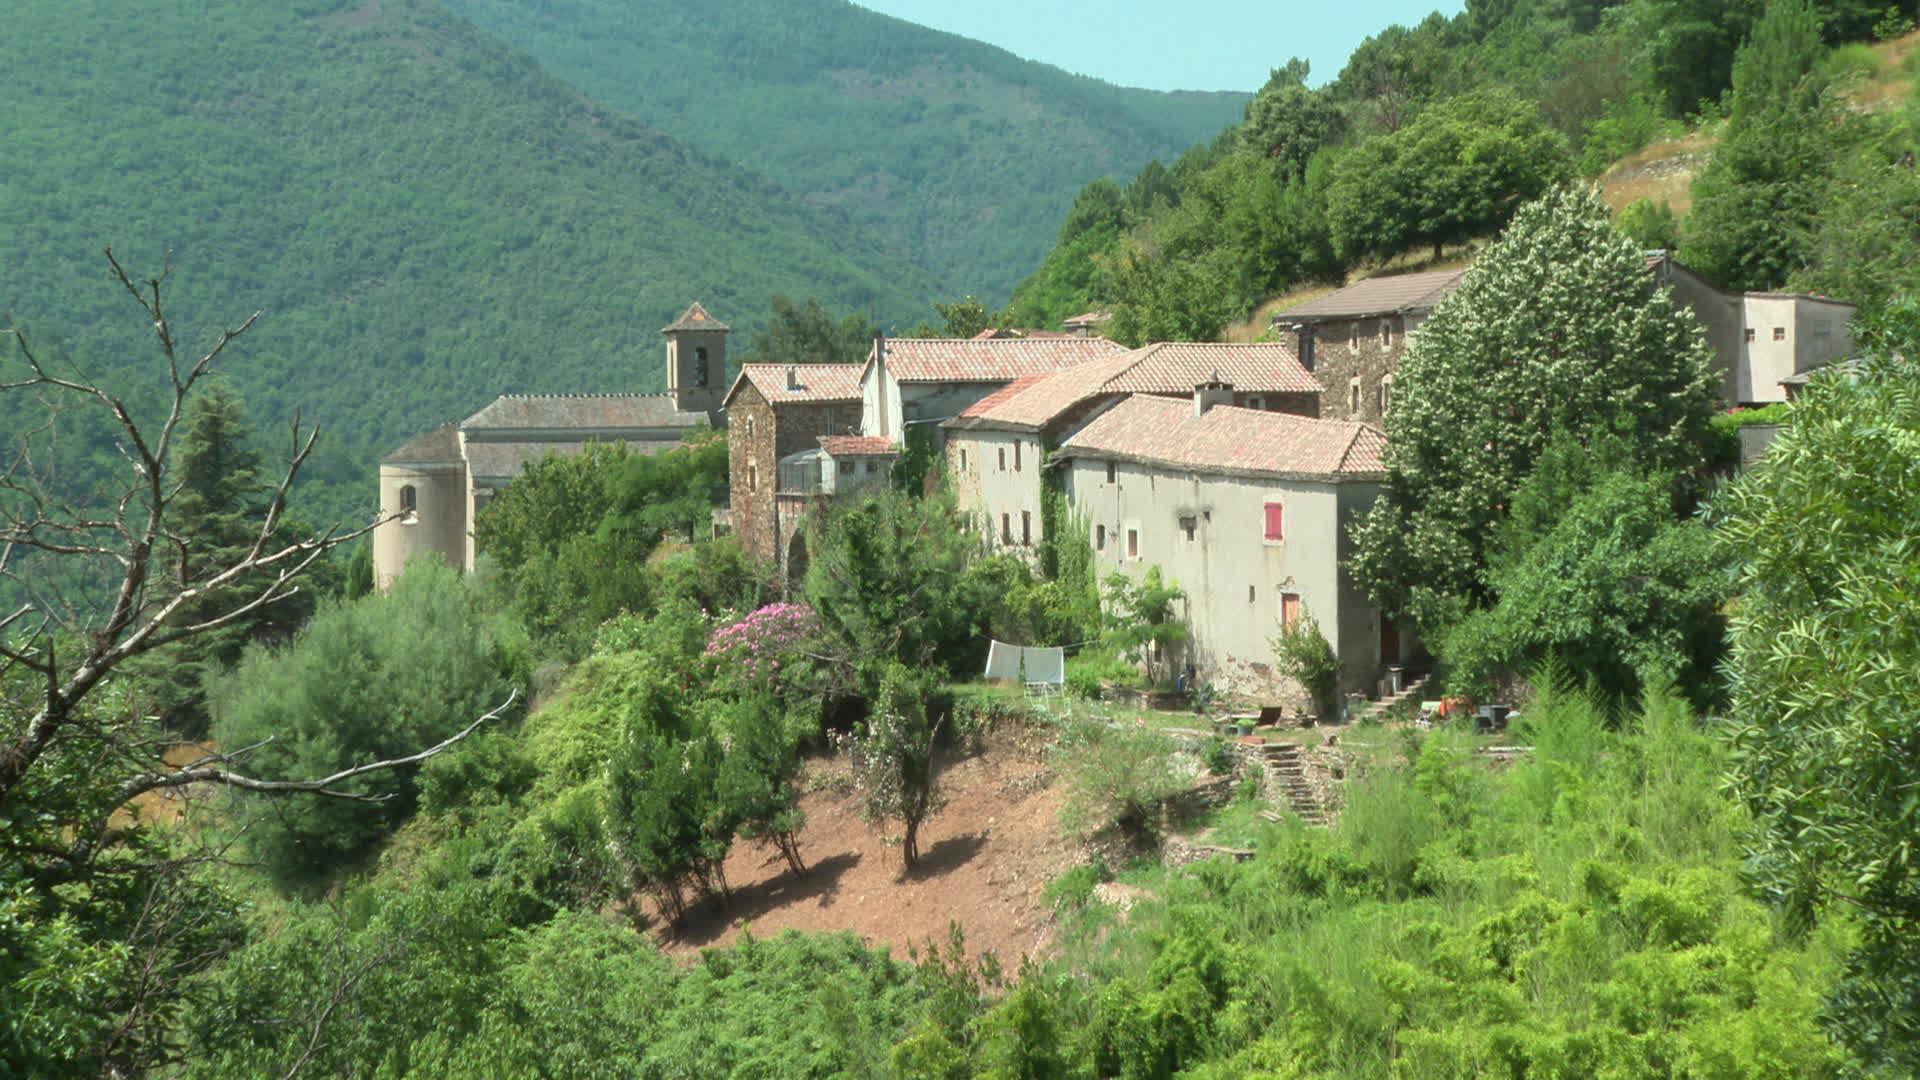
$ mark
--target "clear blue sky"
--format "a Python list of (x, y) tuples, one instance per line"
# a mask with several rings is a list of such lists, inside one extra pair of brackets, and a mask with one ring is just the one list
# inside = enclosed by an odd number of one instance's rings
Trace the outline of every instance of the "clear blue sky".
[(1019, 56), (1123, 85), (1156, 89), (1257, 90), (1275, 67), (1294, 55), (1309, 59), (1315, 86), (1337, 75), (1351, 50), (1365, 38), (1393, 23), (1413, 24), (1437, 9), (1451, 16), (1462, 8), (1464, 0), (1347, 0), (1343, 3), (1303, 0), (853, 0), (869, 9), (999, 46)]

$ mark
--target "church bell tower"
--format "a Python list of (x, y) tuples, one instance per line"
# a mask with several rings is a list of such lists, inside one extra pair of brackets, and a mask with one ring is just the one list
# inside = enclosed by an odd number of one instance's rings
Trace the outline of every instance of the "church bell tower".
[(713, 412), (719, 410), (726, 390), (726, 341), (730, 327), (714, 318), (696, 300), (674, 322), (662, 330), (666, 338), (667, 386), (678, 410), (685, 412)]

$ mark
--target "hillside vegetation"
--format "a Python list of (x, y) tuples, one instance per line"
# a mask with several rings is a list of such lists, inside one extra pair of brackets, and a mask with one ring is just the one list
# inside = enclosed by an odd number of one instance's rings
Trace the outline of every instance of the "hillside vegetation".
[(1082, 191), (1045, 263), (1014, 292), (1009, 319), (1036, 326), (1093, 306), (1114, 309), (1113, 334), (1125, 340), (1255, 334), (1273, 299), (1422, 261), (1441, 264), (1500, 231), (1518, 204), (1563, 179), (1599, 179), (1625, 230), (1644, 246), (1677, 248), (1686, 262), (1732, 288), (1814, 289), (1874, 306), (1897, 291), (1900, 264), (1920, 250), (1911, 212), (1919, 196), (1910, 166), (1917, 118), (1910, 102), (1915, 5), (1799, 4), (1792, 18), (1761, 19), (1768, 6), (1748, 0), (1623, 0), (1566, 4), (1522, 0), (1389, 28), (1364, 41), (1332, 82), (1310, 90), (1304, 63), (1281, 68), (1250, 104), (1246, 120), (1166, 167), (1154, 162), (1122, 186), (1097, 180)]
[[(905, 321), (935, 295), (926, 274), (872, 245), (834, 213), (801, 207), (773, 184), (593, 102), (431, 0), (132, 6), (122, 0), (32, 1), (9, 8), (10, 37), (35, 44), (10, 58), (0, 117), (9, 144), (0, 173), (0, 309), (99, 377), (126, 388), (148, 366), (126, 298), (107, 276), (99, 250), (109, 243), (136, 274), (157, 273), (171, 250), (173, 313), (192, 345), (213, 338), (219, 321), (264, 311), (227, 371), (265, 426), (296, 409), (331, 428), (314, 476), (335, 491), (320, 504), (330, 514), (367, 499), (372, 457), (416, 431), (468, 413), (499, 392), (655, 391), (664, 382), (660, 329), (693, 297), (747, 330), (774, 294), (815, 295)], [(39, 406), (0, 419), (19, 431)]]
[(1237, 93), (1168, 93), (1119, 87), (1015, 57), (1001, 49), (878, 14), (842, 0), (722, 0), (694, 5), (667, 0), (555, 0), (537, 5), (511, 0), (448, 0), (448, 6), (526, 52), (594, 97), (704, 149), (763, 172), (815, 205), (827, 205), (924, 270), (950, 295), (975, 294), (998, 301), (1041, 259), (1076, 190), (1098, 176), (1129, 175), (1151, 159), (1171, 159), (1240, 117), (1248, 95)]

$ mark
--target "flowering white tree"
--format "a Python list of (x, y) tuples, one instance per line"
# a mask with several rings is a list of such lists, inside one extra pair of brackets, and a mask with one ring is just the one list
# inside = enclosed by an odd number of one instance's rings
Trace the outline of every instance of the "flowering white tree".
[(1561, 432), (1583, 443), (1605, 431), (1621, 437), (1638, 467), (1692, 473), (1704, 459), (1707, 422), (1717, 401), (1711, 352), (1699, 323), (1650, 275), (1644, 253), (1612, 226), (1608, 210), (1590, 188), (1562, 187), (1520, 209), (1511, 225), (1419, 329), (1395, 378), (1393, 409), (1387, 420), (1389, 481), (1384, 495), (1356, 531), (1355, 573), (1384, 608), (1431, 630), (1489, 596), (1485, 557), (1493, 534), (1550, 439)]

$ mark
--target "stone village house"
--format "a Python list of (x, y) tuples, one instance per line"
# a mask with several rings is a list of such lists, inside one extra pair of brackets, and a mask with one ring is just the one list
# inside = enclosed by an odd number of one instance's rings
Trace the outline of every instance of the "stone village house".
[(1161, 343), (1072, 367), (1054, 374), (1022, 378), (978, 401), (944, 424), (948, 477), (961, 506), (977, 518), (987, 546), (1028, 554), (1044, 539), (1042, 465), (1046, 454), (1093, 416), (1129, 395), (1142, 394), (1190, 399), (1197, 384), (1220, 379), (1234, 385), (1233, 405), (1316, 417), (1320, 411), (1321, 386), (1298, 362), (1290, 346), (1279, 344)]
[(1385, 665), (1403, 663), (1413, 648), (1356, 585), (1348, 571), (1351, 526), (1372, 506), (1384, 479), (1385, 435), (1372, 425), (1235, 406), (1235, 387), (1218, 381), (1199, 384), (1187, 400), (1139, 394), (1114, 403), (1065, 440), (1055, 456), (1072, 507), (1086, 522), (1100, 573), (1116, 570), (1138, 579), (1152, 566), (1185, 592), (1184, 613), (1190, 636), (1175, 664), (1189, 660), (1221, 688), (1270, 696), (1280, 689), (1270, 642), (1277, 630), (1310, 612), (1341, 662), (1341, 691), (1372, 694)]
[[(1289, 332), (1301, 361), (1325, 385), (1321, 416), (1381, 423), (1391, 405), (1394, 375), (1409, 341), (1438, 303), (1458, 287), (1466, 269), (1376, 276), (1273, 315), (1271, 330)], [(1848, 324), (1856, 308), (1849, 303), (1809, 294), (1732, 292), (1724, 290), (1660, 250), (1647, 254), (1647, 268), (1657, 282), (1670, 286), (1674, 302), (1689, 309), (1706, 331), (1721, 383), (1721, 400), (1730, 407), (1759, 405), (1787, 400), (1784, 382), (1850, 354), (1852, 347)]]

